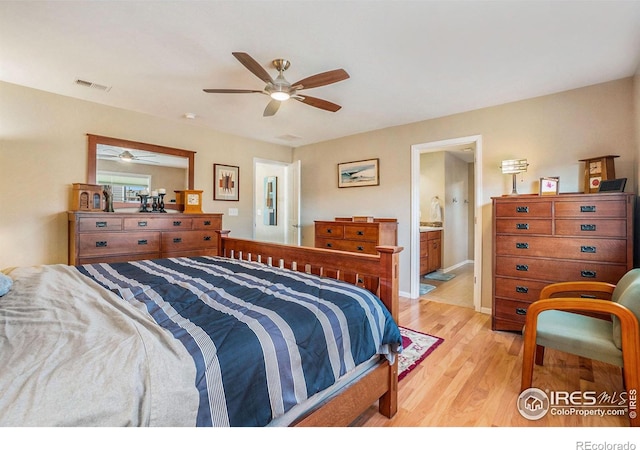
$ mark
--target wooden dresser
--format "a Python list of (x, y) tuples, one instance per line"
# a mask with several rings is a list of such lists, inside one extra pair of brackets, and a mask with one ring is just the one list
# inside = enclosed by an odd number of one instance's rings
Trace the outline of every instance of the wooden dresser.
[(440, 269), (442, 265), (442, 250), (441, 248), (442, 230), (435, 230), (431, 231), (420, 232), (420, 274), (421, 276)]
[(119, 262), (123, 261), (182, 256), (217, 255), (218, 237), (214, 230), (220, 230), (222, 225), (222, 214), (120, 213), (84, 212), (72, 211), (68, 213), (69, 227), (69, 265), (75, 265), (102, 262)]
[(378, 254), (376, 250), (376, 246), (381, 245), (397, 245), (397, 220), (393, 219), (375, 218), (371, 221), (366, 222), (362, 221), (355, 221), (351, 218), (337, 218), (333, 221), (315, 221), (315, 247), (336, 250), (370, 254)]
[(565, 194), (544, 196), (532, 195), (493, 197), (493, 245), (494, 251), (492, 329), (497, 330), (522, 331), (528, 305), (538, 299), (541, 288), (550, 283), (566, 281), (601, 281), (615, 283), (633, 266), (633, 211), (636, 197), (632, 194), (620, 193), (600, 193), (596, 194)]

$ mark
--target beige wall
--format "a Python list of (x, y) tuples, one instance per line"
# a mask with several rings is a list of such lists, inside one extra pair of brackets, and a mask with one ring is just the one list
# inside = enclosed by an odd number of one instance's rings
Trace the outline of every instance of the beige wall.
[[(196, 151), (195, 188), (203, 190), (203, 211), (224, 213), (223, 227), (231, 230), (234, 237), (252, 237), (253, 177), (253, 157), (291, 162), (291, 148), (237, 137), (205, 129), (186, 121), (168, 121), (145, 115), (0, 82), (0, 268), (13, 266), (67, 262), (67, 219), (65, 213), (69, 207), (69, 192), (73, 182), (86, 182), (87, 148), (87, 133), (114, 137)], [(213, 201), (213, 163), (240, 166), (240, 202)], [(227, 213), (230, 207), (239, 208), (238, 217), (229, 217)]]
[[(519, 177), (518, 189), (519, 193), (537, 193), (539, 177), (560, 176), (560, 192), (581, 192), (583, 166), (578, 159), (609, 154), (621, 155), (616, 160), (616, 176), (629, 178), (628, 191), (636, 185), (636, 121), (633, 116), (634, 102), (633, 77), (607, 83), (431, 120), (394, 127), (306, 146), (294, 150), (294, 159), (302, 160), (302, 205), (303, 245), (313, 244), (313, 220), (329, 219), (335, 216), (370, 215), (378, 217), (396, 217), (399, 221), (399, 245), (405, 248), (401, 256), (401, 291), (410, 292), (410, 245), (411, 145), (477, 135), (482, 135), (482, 196), (477, 206), (480, 213), (478, 220), (482, 228), (482, 307), (491, 307), (492, 281), (491, 197), (509, 193), (511, 178), (502, 175), (499, 168), (502, 159), (527, 158), (530, 164), (528, 172)], [(380, 186), (343, 189), (337, 187), (337, 163), (369, 158), (380, 158)]]
[[(0, 82), (0, 267), (67, 262), (67, 226), (65, 212), (69, 206), (70, 183), (86, 181), (86, 134), (91, 133), (187, 149), (196, 151), (195, 188), (204, 190), (203, 199), (205, 212), (225, 212), (223, 226), (232, 230), (233, 236), (248, 237), (252, 236), (252, 170), (254, 157), (283, 161), (301, 160), (303, 245), (313, 245), (313, 221), (341, 216), (364, 215), (399, 218), (399, 245), (406, 248), (401, 257), (401, 291), (409, 292), (410, 242), (410, 159), (411, 145), (482, 134), (482, 196), (478, 205), (482, 230), (482, 306), (491, 306), (491, 197), (510, 192), (510, 179), (499, 172), (501, 160), (518, 157), (528, 158), (530, 166), (518, 187), (520, 193), (537, 192), (539, 176), (560, 176), (560, 192), (581, 191), (583, 165), (578, 159), (608, 154), (620, 154), (616, 161), (617, 176), (629, 178), (628, 191), (637, 185), (640, 124), (634, 109), (640, 110), (640, 90), (632, 77), (620, 80), (552, 95), (347, 137), (294, 149), (291, 159), (291, 149), (215, 132), (187, 122), (161, 120), (150, 116), (73, 99)], [(337, 184), (337, 163), (380, 157), (380, 186), (338, 189)], [(213, 202), (212, 197), (212, 178), (213, 162), (240, 166), (240, 202)], [(239, 208), (239, 216), (231, 218), (226, 214), (229, 207)]]

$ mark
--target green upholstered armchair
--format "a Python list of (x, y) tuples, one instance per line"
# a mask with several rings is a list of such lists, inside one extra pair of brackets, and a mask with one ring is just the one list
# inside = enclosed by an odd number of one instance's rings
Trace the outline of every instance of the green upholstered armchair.
[[(541, 291), (539, 300), (531, 304), (527, 310), (525, 325), (523, 330), (524, 342), (521, 391), (531, 387), (534, 364), (543, 365), (544, 349), (548, 347), (565, 352), (608, 363), (622, 367), (625, 387), (628, 392), (640, 393), (640, 333), (639, 329), (640, 311), (640, 269), (632, 269), (621, 278), (617, 285), (600, 282), (565, 282), (548, 285)], [(631, 426), (640, 426), (640, 419), (635, 413), (630, 416)], [(604, 314), (604, 319), (580, 313), (595, 314)], [(612, 320), (607, 320), (609, 314)]]

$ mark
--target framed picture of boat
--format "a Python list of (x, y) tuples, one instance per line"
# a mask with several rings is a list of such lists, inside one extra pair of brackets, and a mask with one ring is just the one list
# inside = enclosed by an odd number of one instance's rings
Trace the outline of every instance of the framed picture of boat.
[(338, 164), (338, 188), (349, 187), (372, 186), (379, 185), (379, 158), (341, 163)]

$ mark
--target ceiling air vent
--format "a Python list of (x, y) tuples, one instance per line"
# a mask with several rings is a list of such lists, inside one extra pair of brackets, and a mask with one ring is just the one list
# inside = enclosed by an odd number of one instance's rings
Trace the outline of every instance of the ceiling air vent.
[(108, 92), (111, 88), (110, 86), (106, 86), (95, 83), (92, 82), (79, 79), (76, 79), (75, 82), (78, 85), (91, 88)]
[(303, 139), (299, 136), (298, 136), (290, 134), (284, 134), (286, 135), (281, 135), (275, 138), (278, 139), (291, 142), (296, 140)]

